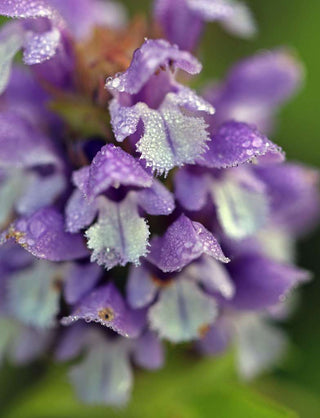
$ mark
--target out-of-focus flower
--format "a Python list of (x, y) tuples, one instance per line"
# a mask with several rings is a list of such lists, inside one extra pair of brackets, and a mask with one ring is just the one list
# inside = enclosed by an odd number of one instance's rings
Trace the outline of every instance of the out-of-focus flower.
[[(202, 354), (220, 354), (232, 343), (237, 346), (239, 373), (249, 379), (279, 360), (286, 346), (286, 338), (273, 322), (286, 316), (286, 299), (291, 290), (309, 279), (309, 273), (294, 266), (294, 241), (313, 226), (319, 215), (318, 172), (298, 164), (284, 162), (284, 151), (264, 135), (272, 129), (276, 110), (299, 86), (302, 76), (301, 66), (288, 51), (278, 50), (260, 54), (236, 65), (222, 83), (206, 89), (203, 96), (178, 81), (182, 72), (194, 76), (201, 71), (201, 64), (190, 52), (197, 46), (205, 21), (218, 21), (231, 32), (246, 36), (252, 35), (256, 29), (249, 11), (242, 3), (229, 0), (159, 0), (155, 2), (152, 30), (139, 18), (126, 27), (124, 10), (116, 3), (87, 0), (76, 1), (44, 0), (23, 1), (5, 0), (0, 4), (0, 13), (14, 19), (3, 25), (0, 35), (0, 226), (0, 311), (1, 317), (0, 358), (7, 356), (16, 364), (32, 361), (48, 349), (59, 362), (85, 355), (71, 368), (70, 377), (79, 396), (86, 402), (120, 405), (128, 400), (133, 380), (132, 364), (153, 371), (164, 364), (164, 341), (188, 342)], [(21, 48), (26, 67), (13, 63), (13, 58)]]

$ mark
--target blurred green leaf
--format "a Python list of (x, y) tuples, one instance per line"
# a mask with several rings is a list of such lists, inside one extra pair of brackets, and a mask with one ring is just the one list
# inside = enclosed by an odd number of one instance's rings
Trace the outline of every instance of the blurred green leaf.
[(50, 103), (49, 107), (64, 120), (69, 128), (77, 134), (83, 137), (87, 137), (97, 135), (104, 137), (108, 136), (109, 132), (108, 125), (108, 120), (109, 116), (106, 110), (96, 106), (91, 103), (87, 102), (80, 98), (74, 97), (69, 98), (65, 96), (64, 98), (55, 100)]
[(117, 410), (104, 407), (92, 407), (81, 404), (76, 398), (67, 380), (65, 367), (56, 368), (52, 370), (41, 380), (37, 384), (26, 390), (2, 416), (4, 418), (66, 418), (72, 417), (83, 418), (88, 416), (98, 418), (102, 417), (119, 418), (148, 418), (153, 416), (159, 418), (199, 418), (209, 416), (220, 418), (296, 418), (296, 414), (255, 393), (250, 387), (240, 384), (235, 377), (232, 356), (228, 355), (219, 359), (198, 359), (190, 355), (183, 355), (175, 353), (169, 359), (166, 367), (157, 373), (138, 372), (131, 402), (127, 408)]

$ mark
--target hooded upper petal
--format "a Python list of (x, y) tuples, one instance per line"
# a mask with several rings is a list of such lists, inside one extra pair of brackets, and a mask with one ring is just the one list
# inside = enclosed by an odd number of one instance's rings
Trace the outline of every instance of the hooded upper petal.
[(200, 72), (202, 67), (198, 60), (189, 53), (185, 51), (181, 51), (176, 45), (172, 45), (168, 42), (161, 39), (155, 40), (146, 40), (142, 46), (135, 51), (129, 68), (123, 73), (107, 80), (106, 87), (112, 91), (123, 93), (125, 92), (131, 95), (138, 93), (159, 67), (172, 65), (176, 68), (179, 68), (191, 74), (196, 74)]
[(224, 82), (219, 86), (214, 88), (205, 95), (207, 100), (211, 102), (216, 108), (216, 112), (214, 120), (216, 126), (230, 119), (256, 124), (260, 130), (265, 132), (271, 128), (273, 124), (272, 116), (276, 109), (292, 95), (300, 85), (303, 77), (303, 71), (301, 65), (293, 56), (290, 52), (284, 49), (280, 49), (261, 53), (245, 59), (234, 66), (229, 72)]
[(238, 309), (247, 310), (252, 310), (263, 309), (281, 302), (294, 287), (299, 283), (307, 281), (310, 277), (308, 272), (287, 264), (278, 262), (256, 254), (248, 254), (233, 260), (229, 270), (236, 289), (235, 294), (230, 304)]
[(154, 264), (160, 269), (165, 272), (170, 272), (180, 270), (192, 261), (198, 258), (203, 254), (207, 254), (216, 259), (223, 262), (228, 262), (229, 260), (223, 253), (221, 247), (216, 239), (204, 226), (197, 222), (193, 222), (184, 215), (181, 215), (167, 230), (164, 236), (160, 238), (154, 238), (151, 243), (151, 250), (148, 256), (148, 260)]
[(152, 183), (152, 177), (144, 170), (139, 161), (118, 147), (111, 145), (105, 145), (95, 156), (89, 168), (82, 169), (81, 171), (83, 178), (82, 182), (78, 180), (77, 172), (74, 173), (75, 179), (84, 195), (92, 199), (112, 187), (118, 188), (120, 185), (142, 187), (149, 187)]
[(97, 288), (84, 298), (80, 302), (75, 308), (72, 314), (62, 319), (62, 325), (69, 325), (78, 320), (84, 320), (87, 322), (93, 321), (110, 328), (125, 337), (137, 337), (141, 331), (145, 321), (144, 316), (144, 312), (140, 310), (134, 311), (127, 307), (125, 302), (117, 288), (111, 283)]
[(88, 251), (81, 236), (77, 234), (72, 234), (65, 232), (63, 216), (55, 209), (51, 207), (47, 207), (34, 212), (32, 215), (20, 218), (11, 225), (8, 230), (2, 234), (2, 240), (5, 241), (12, 238), (25, 249), (35, 256), (53, 261), (61, 261), (75, 259), (85, 257), (89, 255)]
[(201, 165), (212, 168), (227, 168), (250, 162), (256, 158), (270, 154), (272, 159), (282, 161), (284, 157), (281, 148), (274, 144), (265, 136), (261, 133), (253, 126), (242, 122), (232, 121), (228, 121), (221, 125), (208, 144), (208, 150), (198, 158), (197, 162)]
[(154, 11), (155, 17), (169, 41), (178, 44), (181, 49), (192, 50), (196, 47), (203, 29), (204, 22), (209, 21), (220, 21), (224, 28), (233, 34), (245, 37), (249, 37), (256, 33), (256, 29), (252, 15), (246, 5), (238, 1), (222, 0), (177, 0), (173, 1), (167, 0), (156, 0)]

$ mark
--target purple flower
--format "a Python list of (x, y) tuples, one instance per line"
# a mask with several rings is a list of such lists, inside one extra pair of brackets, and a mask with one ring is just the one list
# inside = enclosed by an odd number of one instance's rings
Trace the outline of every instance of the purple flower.
[[(0, 300), (0, 359), (8, 358), (14, 363), (27, 363), (48, 350), (58, 362), (82, 357), (71, 367), (70, 378), (78, 395), (86, 402), (121, 405), (129, 399), (133, 381), (132, 364), (150, 370), (159, 369), (164, 363), (164, 341), (190, 343), (200, 354), (215, 355), (223, 353), (230, 344), (235, 344), (239, 373), (246, 378), (252, 378), (281, 358), (286, 348), (286, 337), (270, 321), (285, 317), (291, 291), (311, 277), (308, 273), (294, 266), (294, 247), (296, 240), (314, 225), (319, 215), (318, 172), (301, 165), (284, 162), (284, 152), (265, 135), (273, 126), (273, 118), (279, 106), (291, 96), (302, 79), (301, 66), (284, 50), (262, 53), (237, 64), (220, 84), (206, 89), (203, 97), (185, 84), (202, 70), (201, 62), (189, 52), (196, 50), (205, 21), (218, 21), (229, 31), (244, 36), (253, 35), (255, 28), (249, 11), (242, 3), (226, 0), (157, 0), (154, 9), (154, 26), (162, 32), (156, 40), (139, 25), (126, 29), (123, 10), (117, 4), (98, 0), (44, 0), (24, 1), (4, 0), (0, 6), (0, 13), (12, 19), (0, 31)], [(21, 48), (26, 67), (13, 63), (13, 58)]]

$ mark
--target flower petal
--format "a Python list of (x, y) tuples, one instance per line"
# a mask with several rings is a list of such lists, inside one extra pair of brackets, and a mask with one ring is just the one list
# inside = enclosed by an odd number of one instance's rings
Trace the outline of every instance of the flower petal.
[(65, 277), (64, 294), (65, 298), (68, 303), (72, 305), (76, 303), (90, 291), (91, 291), (98, 281), (100, 276), (102, 272), (98, 265), (93, 263), (83, 264), (78, 264), (74, 263), (69, 266), (69, 268)]
[(121, 341), (117, 342), (107, 342), (98, 344), (90, 350), (83, 362), (73, 367), (70, 373), (70, 378), (80, 399), (86, 403), (95, 404), (105, 404), (119, 406), (127, 402), (132, 384), (132, 375), (127, 348)]
[(259, 255), (246, 255), (233, 260), (230, 264), (229, 271), (234, 282), (236, 291), (234, 297), (229, 303), (238, 309), (245, 310), (251, 310), (264, 309), (276, 304), (284, 299), (287, 295), (295, 286), (308, 280), (310, 277), (308, 272), (297, 268), (287, 264), (277, 262)]
[(4, 242), (9, 239), (13, 238), (28, 251), (35, 256), (53, 261), (61, 261), (75, 259), (88, 256), (88, 250), (85, 245), (81, 236), (77, 234), (71, 234), (64, 231), (64, 221), (62, 215), (53, 208), (48, 207), (39, 210), (29, 216), (23, 217), (18, 220), (10, 226), (9, 230), (3, 234), (2, 239)]
[(153, 110), (143, 103), (137, 103), (136, 108), (139, 112), (144, 125), (144, 134), (136, 144), (137, 150), (141, 155), (142, 159), (146, 160), (146, 165), (152, 167), (152, 169), (160, 174), (166, 173), (174, 167), (194, 163), (196, 159), (206, 150), (209, 139), (209, 135), (207, 131), (207, 125), (203, 117), (199, 116), (191, 116), (184, 114), (180, 108), (175, 103), (175, 97), (174, 93), (169, 93), (159, 110)]
[(318, 187), (320, 178), (318, 171), (297, 164), (287, 163), (288, 164), (274, 165), (263, 167), (256, 167), (255, 172), (259, 178), (266, 184), (272, 213), (272, 220), (277, 226), (294, 233), (306, 233), (309, 228), (314, 225), (319, 216), (320, 201), (318, 193)]
[[(221, 20), (221, 24), (225, 30), (234, 35), (245, 38), (250, 38), (257, 34), (257, 27), (253, 16), (250, 10), (247, 5), (240, 1), (227, 1), (232, 8), (232, 14)], [(194, 0), (190, 0), (195, 3), (197, 3)]]
[(97, 222), (86, 231), (86, 236), (88, 240), (88, 248), (92, 250), (91, 261), (95, 261), (100, 265), (104, 265), (108, 270), (117, 265), (125, 265), (129, 262), (139, 264), (140, 257), (145, 256), (147, 252), (149, 230), (145, 220), (138, 215), (137, 204), (130, 194), (125, 199), (118, 203), (109, 200), (103, 197), (99, 197), (99, 217)]
[(168, 215), (173, 212), (175, 208), (174, 197), (164, 185), (158, 180), (154, 179), (152, 183), (151, 187), (142, 190), (138, 192), (138, 202), (139, 206), (143, 208), (148, 214), (153, 215)]
[(106, 82), (106, 86), (110, 91), (125, 92), (132, 95), (138, 93), (144, 85), (160, 66), (174, 66), (175, 68), (179, 68), (191, 74), (196, 74), (200, 72), (202, 67), (198, 60), (186, 51), (181, 51), (176, 45), (172, 45), (168, 42), (161, 39), (155, 40), (146, 40), (142, 46), (134, 52), (130, 67), (123, 73), (107, 80)]
[(217, 241), (211, 233), (198, 222), (193, 222), (184, 215), (181, 215), (167, 230), (164, 236), (160, 238), (153, 238), (151, 245), (151, 251), (147, 259), (164, 272), (170, 272), (180, 270), (192, 261), (198, 258), (203, 254), (207, 254), (216, 259), (223, 262), (230, 261), (223, 253), (221, 248)]
[(78, 232), (82, 229), (89, 226), (93, 221), (97, 214), (98, 210), (97, 205), (95, 201), (89, 202), (83, 195), (81, 191), (76, 189), (72, 194), (68, 201), (65, 209), (66, 225), (66, 230), (69, 232), (74, 233)]
[(151, 328), (159, 333), (160, 336), (173, 342), (179, 342), (188, 341), (199, 338), (201, 332), (201, 328), (211, 323), (215, 320), (217, 313), (216, 302), (202, 293), (194, 282), (186, 280), (177, 280), (170, 285), (164, 288), (160, 294), (157, 302), (148, 310), (148, 316)]
[(276, 158), (281, 162), (284, 158), (281, 148), (272, 143), (253, 126), (245, 123), (233, 121), (230, 121), (223, 124), (213, 136), (211, 141), (208, 143), (209, 149), (197, 159), (198, 164), (212, 168), (227, 168), (250, 162), (256, 158), (268, 154), (274, 154)]
[(269, 212), (269, 205), (267, 196), (265, 192), (249, 185), (239, 183), (237, 179), (228, 178), (221, 181), (216, 181), (213, 186), (212, 191), (214, 202), (217, 208), (217, 215), (220, 223), (226, 235), (235, 239), (241, 239), (253, 234), (263, 227), (266, 223)]
[(121, 295), (115, 286), (111, 283), (101, 287), (97, 288), (82, 300), (75, 309), (73, 313), (66, 317), (62, 318), (61, 323), (64, 325), (69, 325), (79, 320), (85, 320), (87, 323), (93, 321), (110, 328), (121, 335), (127, 337), (134, 338), (139, 335), (145, 322), (145, 318), (144, 311), (140, 310), (133, 311), (127, 307)]
[(151, 275), (147, 269), (143, 266), (136, 267), (131, 267), (130, 272), (128, 277), (127, 288), (127, 297), (128, 303), (132, 308), (137, 309), (145, 307), (153, 301), (156, 295), (158, 288), (156, 284), (152, 279)]
[(284, 49), (278, 49), (260, 53), (244, 60), (234, 66), (230, 71), (224, 83), (217, 88), (215, 86), (211, 91), (207, 91), (206, 98), (216, 107), (215, 122), (218, 125), (228, 120), (233, 119), (254, 124), (265, 133), (272, 127), (272, 116), (277, 107), (289, 98), (295, 91), (301, 83), (303, 76), (303, 71), (299, 62), (294, 58), (290, 52)]
[(13, 111), (4, 111), (0, 113), (0, 167), (29, 167), (43, 165), (50, 165), (61, 166), (61, 162), (52, 147), (47, 137), (35, 129), (29, 122)]
[(120, 185), (142, 187), (149, 187), (152, 183), (152, 177), (146, 172), (138, 161), (119, 147), (115, 147), (114, 145), (105, 145), (95, 156), (89, 168), (88, 179), (86, 186), (86, 195), (90, 198), (96, 197), (110, 187), (119, 187)]
[(54, 280), (58, 272), (55, 266), (45, 261), (37, 261), (35, 265), (27, 269), (21, 270), (11, 275), (8, 285), (8, 303), (9, 309), (13, 316), (25, 324), (41, 328), (49, 327), (53, 325), (56, 316), (59, 310), (59, 292), (54, 285)]
[(137, 339), (133, 352), (133, 359), (136, 364), (141, 367), (145, 369), (151, 370), (155, 370), (161, 368), (164, 363), (164, 351), (163, 346), (160, 341), (156, 334), (150, 331), (147, 331), (141, 336)]
[(23, 56), (24, 61), (27, 65), (31, 65), (43, 63), (43, 62), (52, 58), (56, 53), (58, 48), (61, 44), (61, 34), (59, 30), (53, 27), (52, 30), (40, 34), (34, 33), (26, 33), (27, 41), (25, 45)]
[(30, 363), (42, 355), (48, 349), (52, 339), (52, 331), (50, 330), (37, 328), (26, 326), (20, 326), (20, 330), (16, 330), (15, 335), (8, 354), (11, 361), (16, 365), (24, 365)]
[(206, 332), (204, 336), (201, 340), (197, 341), (196, 346), (201, 353), (205, 355), (217, 355), (223, 353), (227, 349), (231, 342), (233, 334), (233, 330), (230, 324), (225, 318), (221, 317), (215, 321), (215, 322)]
[(283, 332), (260, 318), (250, 316), (242, 319), (238, 325), (237, 342), (237, 359), (240, 375), (246, 379), (251, 379), (255, 377), (260, 373), (268, 370), (283, 357), (287, 347), (287, 340)]
[[(109, 26), (113, 28), (117, 28), (122, 27), (126, 19), (126, 14), (124, 9), (120, 3), (111, 1), (91, 0), (50, 0), (50, 4), (61, 14), (66, 22), (68, 28), (77, 39), (78, 40), (82, 40), (88, 38), (95, 26)], [(80, 21), (82, 25), (78, 25)]]
[(23, 45), (23, 34), (21, 30), (20, 26), (14, 24), (10, 24), (4, 26), (0, 32), (0, 94), (2, 94), (6, 88), (10, 77), (11, 67), (14, 57)]
[(30, 214), (43, 207), (53, 204), (56, 198), (64, 191), (66, 184), (65, 176), (61, 173), (57, 172), (49, 176), (43, 176), (33, 173), (28, 174), (28, 177), (24, 174), (26, 178), (25, 190), (18, 200), (15, 206), (19, 214), (26, 215)]
[(174, 178), (175, 195), (180, 204), (187, 210), (192, 211), (197, 211), (203, 208), (208, 200), (209, 192), (210, 179), (206, 175), (202, 174), (193, 173), (190, 169), (183, 167), (177, 171)]
[(117, 141), (121, 142), (130, 135), (134, 134), (137, 130), (138, 124), (140, 120), (140, 114), (139, 110), (136, 106), (128, 107), (121, 105), (117, 98), (115, 98), (110, 101), (109, 108), (110, 115), (113, 132)]
[(235, 291), (235, 287), (233, 282), (228, 272), (224, 266), (219, 262), (212, 258), (208, 256), (203, 256), (199, 262), (190, 264), (186, 269), (183, 274), (188, 276), (192, 278), (203, 285), (205, 290), (211, 293), (219, 293), (227, 299), (231, 299), (234, 295)]

